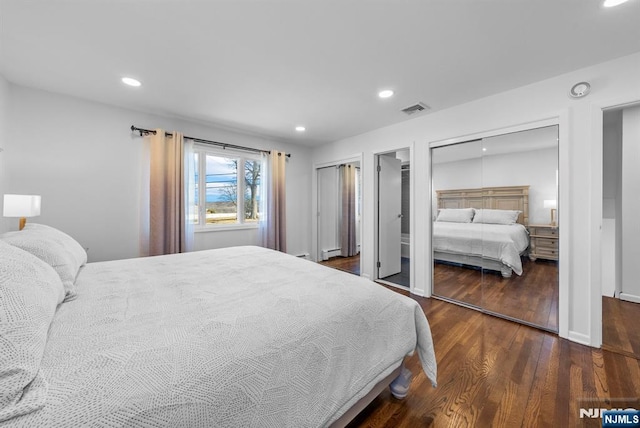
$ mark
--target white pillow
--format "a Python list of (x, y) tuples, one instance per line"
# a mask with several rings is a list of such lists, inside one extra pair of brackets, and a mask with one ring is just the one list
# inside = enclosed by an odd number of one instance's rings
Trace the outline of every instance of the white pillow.
[(64, 298), (64, 289), (60, 278), (52, 267), (36, 257), (21, 249), (0, 241), (0, 423), (14, 417), (32, 412), (44, 406), (47, 395), (47, 382), (40, 372), (40, 366), (47, 340), (47, 334), (57, 306)]
[(2, 236), (3, 240), (34, 255), (54, 268), (60, 277), (64, 286), (67, 300), (75, 297), (75, 280), (80, 269), (87, 261), (87, 254), (83, 247), (70, 236), (52, 227), (40, 224), (28, 223), (22, 231), (18, 231), (6, 233)]
[(508, 225), (515, 224), (519, 216), (522, 211), (516, 210), (483, 209), (476, 209), (475, 215), (473, 219), (473, 223), (496, 224), (501, 224)]
[(440, 209), (436, 221), (441, 222), (469, 223), (472, 221), (474, 214), (474, 208), (468, 208), (466, 209)]

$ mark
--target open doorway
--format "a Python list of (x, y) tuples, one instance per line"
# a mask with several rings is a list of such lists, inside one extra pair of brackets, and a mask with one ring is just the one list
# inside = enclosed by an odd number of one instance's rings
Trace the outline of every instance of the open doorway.
[(411, 239), (410, 220), (411, 189), (410, 174), (410, 149), (405, 149), (387, 153), (376, 155), (377, 183), (377, 280), (395, 286), (410, 289), (410, 278), (411, 265), (410, 252)]
[(361, 272), (360, 266), (361, 210), (361, 174), (359, 161), (354, 161), (317, 168), (317, 188), (318, 246), (317, 251), (319, 263), (357, 275)]
[(640, 173), (637, 167), (640, 156), (640, 103), (603, 110), (603, 213), (601, 233), (602, 241), (602, 347), (607, 350), (635, 358), (640, 358), (640, 334), (635, 327), (636, 322), (640, 317), (640, 285), (637, 280), (640, 270), (637, 261), (640, 254), (637, 243), (640, 238), (640, 230), (635, 219), (639, 207), (638, 196), (640, 189)]

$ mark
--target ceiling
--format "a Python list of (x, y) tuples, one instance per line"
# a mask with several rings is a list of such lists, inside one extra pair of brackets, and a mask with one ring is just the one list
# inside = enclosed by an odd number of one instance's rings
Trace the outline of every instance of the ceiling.
[(491, 156), (496, 156), (520, 152), (526, 152), (549, 149), (558, 147), (558, 128), (556, 125), (548, 126), (521, 131), (497, 135), (475, 140), (439, 147), (432, 149), (432, 163), (435, 164), (445, 163)]
[[(144, 0), (0, 0), (0, 73), (10, 82), (142, 111), (175, 116), (241, 130), (297, 144), (316, 145), (352, 136), (604, 61), (640, 51), (640, 0), (633, 0), (616, 8), (604, 9), (600, 0)], [(409, 117), (399, 110), (421, 101), (432, 109)], [(128, 88), (119, 81), (125, 75), (143, 81), (140, 88)], [(390, 99), (378, 99), (377, 92), (389, 88), (396, 92)], [(308, 130), (301, 134), (293, 128), (303, 124)]]

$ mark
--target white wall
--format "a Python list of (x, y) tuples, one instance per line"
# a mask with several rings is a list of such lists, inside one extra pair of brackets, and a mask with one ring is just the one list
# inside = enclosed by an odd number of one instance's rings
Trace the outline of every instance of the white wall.
[[(482, 187), (482, 161), (479, 157), (452, 162), (439, 163), (432, 166), (433, 188), (433, 194), (432, 198), (436, 199), (436, 190), (464, 189)], [(436, 202), (434, 199), (434, 209)]]
[[(133, 111), (34, 89), (11, 85), (8, 140), (13, 142), (0, 156), (5, 156), (7, 179), (5, 191), (19, 193), (34, 193), (42, 195), (42, 215), (32, 221), (48, 224), (67, 232), (88, 248), (90, 261), (96, 261), (135, 257), (139, 254), (139, 214), (141, 179), (141, 139), (129, 131), (131, 124), (145, 128), (159, 128), (182, 131), (186, 135), (252, 147), (282, 150), (293, 155), (287, 165), (287, 250), (294, 255), (310, 251), (310, 149), (276, 142), (253, 136), (211, 127), (196, 123)], [(257, 229), (196, 233), (196, 249), (258, 243)], [(17, 229), (17, 222), (11, 226)]]
[(439, 163), (433, 165), (433, 177), (434, 205), (435, 203), (435, 190), (442, 190), (489, 187), (529, 185), (529, 224), (550, 224), (550, 209), (543, 208), (543, 200), (556, 199), (556, 173), (558, 152), (556, 148), (549, 148), (539, 150), (496, 155), (486, 155), (481, 158), (470, 159), (454, 162)]
[[(372, 275), (374, 271), (375, 228), (374, 217), (374, 154), (410, 146), (415, 143), (412, 166), (415, 182), (414, 218), (428, 216), (430, 200), (429, 176), (430, 172), (429, 143), (442, 140), (480, 133), (551, 118), (560, 118), (560, 202), (566, 197), (566, 208), (560, 209), (560, 222), (564, 225), (561, 234), (561, 293), (560, 334), (575, 341), (600, 346), (601, 336), (601, 303), (600, 230), (602, 219), (602, 134), (601, 111), (602, 106), (619, 104), (621, 100), (640, 99), (640, 53), (625, 57), (580, 70), (452, 108), (425, 114), (414, 119), (325, 145), (314, 150), (313, 161), (319, 163), (341, 158), (353, 153), (363, 152), (364, 205), (362, 261), (364, 274)], [(412, 233), (416, 258), (427, 261), (430, 256), (430, 222), (416, 222)], [(431, 276), (429, 263), (416, 264), (414, 292), (427, 295)], [(572, 99), (567, 96), (568, 89), (578, 81), (589, 81), (592, 85), (592, 92), (583, 99)]]
[(640, 106), (624, 109), (622, 115), (622, 196), (621, 204), (622, 208), (622, 289), (619, 298), (640, 303), (640, 265), (638, 261), (640, 257), (640, 223), (637, 216), (640, 211), (640, 168)]
[[(10, 85), (0, 74), (0, 216), (2, 215), (3, 200), (3, 196), (7, 191), (7, 173), (6, 152), (9, 142), (7, 137), (8, 135), (8, 126), (9, 120), (8, 116), (9, 108)], [(0, 219), (0, 234), (9, 230), (10, 225), (10, 221), (1, 216)]]

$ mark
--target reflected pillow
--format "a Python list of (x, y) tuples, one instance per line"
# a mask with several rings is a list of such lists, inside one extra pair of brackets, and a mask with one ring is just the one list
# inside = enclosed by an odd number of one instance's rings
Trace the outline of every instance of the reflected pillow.
[(47, 395), (47, 383), (40, 371), (40, 366), (47, 340), (47, 334), (58, 304), (63, 300), (64, 289), (60, 278), (51, 266), (28, 252), (8, 244), (0, 240), (0, 403), (0, 422), (34, 411), (44, 406)]
[(87, 254), (83, 247), (70, 236), (52, 227), (40, 224), (28, 223), (22, 231), (18, 231), (6, 233), (2, 236), (3, 240), (34, 255), (54, 268), (60, 277), (64, 286), (66, 296), (65, 300), (69, 300), (75, 297), (75, 280), (81, 267), (87, 262)]
[(473, 219), (473, 223), (496, 224), (501, 224), (508, 225), (515, 224), (519, 216), (522, 211), (516, 210), (483, 209), (476, 209), (475, 215)]
[(474, 216), (474, 208), (468, 208), (466, 209), (440, 209), (436, 221), (441, 222), (469, 223), (471, 223)]

